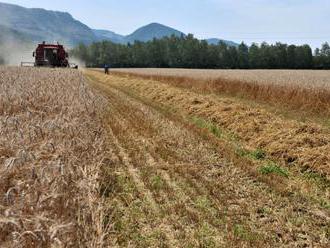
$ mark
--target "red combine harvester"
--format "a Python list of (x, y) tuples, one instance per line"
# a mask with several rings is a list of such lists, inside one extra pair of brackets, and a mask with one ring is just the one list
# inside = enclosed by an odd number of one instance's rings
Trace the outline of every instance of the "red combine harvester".
[(78, 66), (75, 64), (70, 64), (68, 60), (68, 54), (65, 50), (64, 46), (59, 44), (60, 43), (54, 44), (46, 44), (46, 42), (42, 42), (44, 43), (39, 44), (35, 51), (33, 53), (33, 57), (35, 58), (35, 62), (21, 62), (21, 66), (47, 67), (52, 67), (73, 68), (78, 69)]

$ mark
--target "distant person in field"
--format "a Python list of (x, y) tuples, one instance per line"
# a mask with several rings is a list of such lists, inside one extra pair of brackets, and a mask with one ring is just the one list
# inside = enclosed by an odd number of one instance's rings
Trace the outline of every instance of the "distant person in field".
[(105, 64), (104, 67), (105, 74), (109, 74), (109, 67), (110, 69), (109, 65)]

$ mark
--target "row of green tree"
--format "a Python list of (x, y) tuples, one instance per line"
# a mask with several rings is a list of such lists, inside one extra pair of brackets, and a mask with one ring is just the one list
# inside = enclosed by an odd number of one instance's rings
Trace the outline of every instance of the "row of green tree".
[(242, 69), (330, 69), (330, 47), (328, 43), (323, 44), (321, 49), (316, 49), (314, 53), (309, 45), (304, 45), (300, 46), (277, 43), (272, 45), (265, 43), (248, 46), (243, 43), (237, 46), (229, 46), (222, 42), (216, 45), (209, 44), (205, 41), (201, 41), (193, 37), (193, 35), (188, 35), (184, 37), (166, 37), (162, 39), (155, 39), (146, 43), (137, 41), (133, 44), (116, 44), (109, 41), (96, 42), (90, 45), (85, 45), (81, 44), (72, 50), (72, 55), (84, 61), (88, 67), (101, 67), (107, 64), (112, 67), (144, 67), (167, 68), (219, 68)]

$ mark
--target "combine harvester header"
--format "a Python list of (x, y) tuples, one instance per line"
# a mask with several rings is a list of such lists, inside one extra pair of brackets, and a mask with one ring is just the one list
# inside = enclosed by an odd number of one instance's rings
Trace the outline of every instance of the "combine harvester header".
[(73, 68), (78, 69), (78, 65), (70, 63), (69, 64), (68, 57), (69, 57), (63, 45), (58, 44), (60, 43), (54, 44), (46, 44), (46, 42), (42, 42), (44, 43), (39, 44), (35, 51), (33, 53), (33, 57), (35, 58), (35, 62), (21, 62), (21, 66), (47, 67), (52, 67)]

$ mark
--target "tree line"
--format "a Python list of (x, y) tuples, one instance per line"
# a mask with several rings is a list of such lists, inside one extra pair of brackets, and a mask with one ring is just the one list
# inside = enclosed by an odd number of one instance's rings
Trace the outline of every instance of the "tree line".
[(128, 67), (181, 68), (230, 69), (330, 69), (330, 47), (328, 43), (324, 43), (321, 48), (317, 48), (314, 53), (309, 45), (303, 45), (299, 46), (280, 43), (272, 44), (263, 43), (259, 44), (254, 43), (249, 47), (243, 42), (237, 46), (230, 46), (223, 42), (219, 42), (217, 45), (209, 44), (204, 40), (200, 41), (190, 34), (189, 35), (180, 37), (173, 36), (160, 39), (154, 39), (148, 42), (141, 42), (137, 41), (132, 44), (116, 44), (110, 41), (95, 42), (89, 45), (80, 44), (70, 52), (72, 55), (84, 61), (88, 67), (102, 67), (106, 64), (112, 67)]

